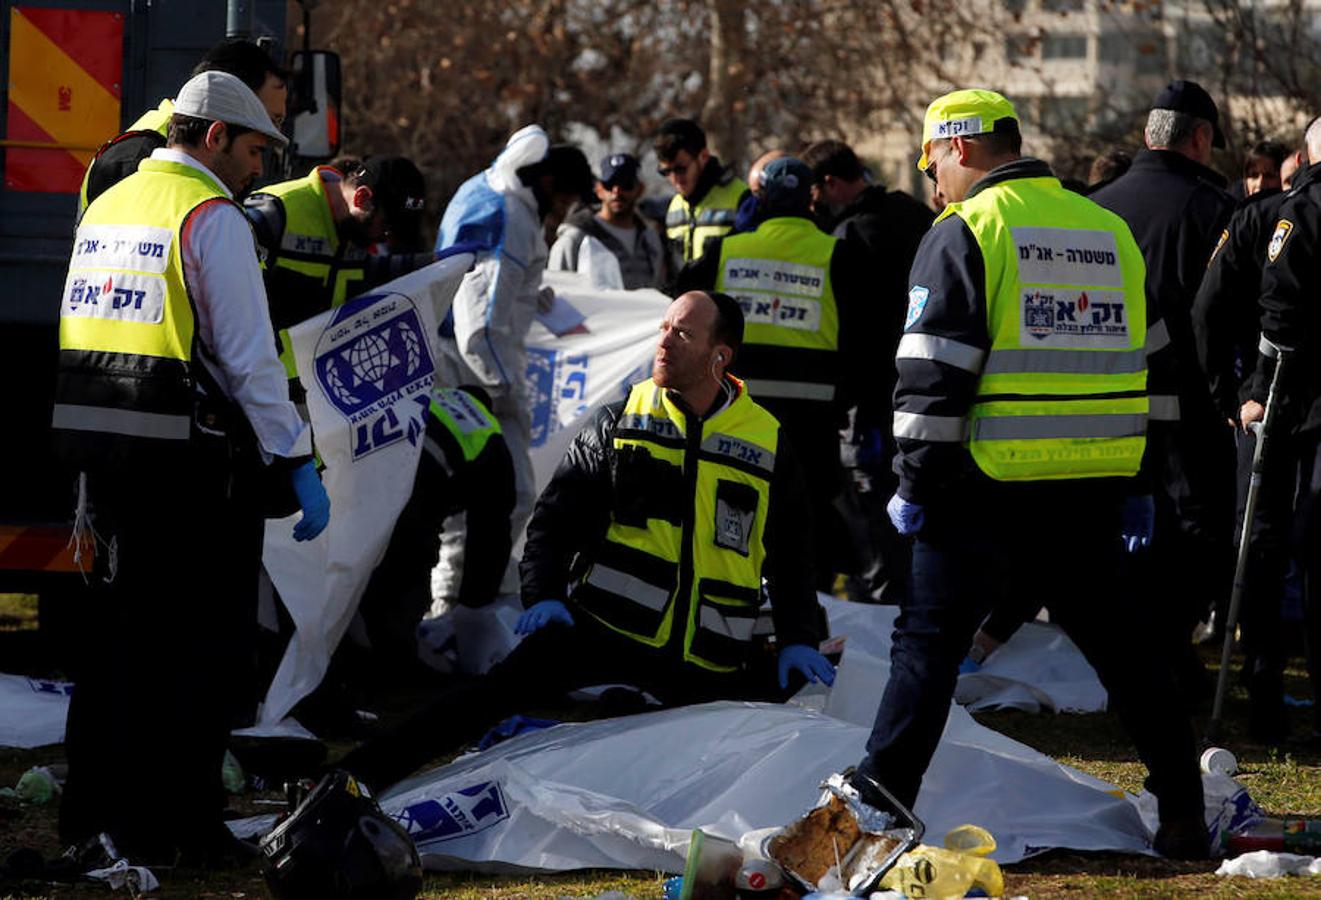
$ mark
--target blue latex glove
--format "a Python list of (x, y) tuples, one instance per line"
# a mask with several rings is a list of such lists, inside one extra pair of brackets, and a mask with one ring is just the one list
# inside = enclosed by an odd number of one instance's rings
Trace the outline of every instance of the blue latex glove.
[(1140, 548), (1147, 548), (1150, 544), (1154, 528), (1155, 510), (1153, 497), (1148, 495), (1126, 497), (1121, 514), (1121, 538), (1128, 553), (1134, 553)]
[(896, 493), (887, 504), (886, 511), (896, 530), (902, 535), (912, 535), (920, 531), (924, 524), (924, 507), (906, 500)]
[(523, 613), (518, 620), (515, 627), (515, 633), (525, 635), (532, 634), (554, 621), (571, 627), (575, 624), (571, 614), (565, 604), (557, 600), (544, 600), (537, 603)]
[(884, 466), (888, 463), (888, 456), (883, 432), (878, 428), (867, 429), (862, 435), (857, 452), (857, 463), (860, 468), (876, 468)]
[(781, 689), (787, 689), (790, 670), (799, 671), (810, 683), (819, 681), (827, 685), (832, 685), (835, 677), (835, 669), (827, 659), (813, 647), (801, 644), (791, 644), (781, 649), (778, 656), (778, 675)]
[(305, 541), (313, 539), (322, 532), (329, 522), (330, 514), (330, 501), (318, 474), (314, 461), (309, 460), (291, 473), (292, 486), (302, 509), (302, 517), (293, 530), (293, 536), (296, 541)]
[(964, 661), (960, 664), (958, 671), (960, 675), (975, 673), (981, 669), (982, 665), (970, 657), (965, 657)]

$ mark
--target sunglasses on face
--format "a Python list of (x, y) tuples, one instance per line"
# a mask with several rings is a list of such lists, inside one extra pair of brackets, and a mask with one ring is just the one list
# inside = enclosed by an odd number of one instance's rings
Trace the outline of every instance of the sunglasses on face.
[(625, 191), (632, 191), (636, 186), (638, 181), (634, 178), (619, 178), (606, 182), (602, 182), (602, 186), (606, 191), (610, 191), (617, 187)]
[(662, 166), (657, 169), (658, 174), (663, 177), (668, 177), (672, 174), (681, 178), (687, 170), (691, 167), (692, 162), (685, 164), (676, 164), (668, 166)]

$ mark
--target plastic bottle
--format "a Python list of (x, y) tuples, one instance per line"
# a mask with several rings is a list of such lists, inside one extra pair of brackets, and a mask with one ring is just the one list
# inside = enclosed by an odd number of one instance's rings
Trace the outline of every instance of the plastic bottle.
[(1228, 836), (1226, 847), (1228, 854), (1234, 855), (1261, 850), (1317, 856), (1321, 854), (1321, 820), (1296, 818), (1267, 818), (1248, 828)]

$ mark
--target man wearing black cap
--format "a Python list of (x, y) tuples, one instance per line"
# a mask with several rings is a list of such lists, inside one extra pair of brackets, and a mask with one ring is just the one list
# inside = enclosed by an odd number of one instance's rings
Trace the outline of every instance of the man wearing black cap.
[[(557, 239), (550, 250), (549, 269), (592, 273), (594, 283), (611, 286), (619, 285), (628, 290), (662, 285), (666, 280), (664, 255), (659, 236), (635, 211), (645, 189), (638, 177), (639, 161), (630, 154), (619, 153), (606, 156), (601, 162), (601, 173), (594, 189), (601, 206), (595, 213), (585, 207), (572, 214), (559, 228)], [(617, 262), (617, 277), (611, 261)], [(597, 271), (604, 266), (606, 272)]]
[(417, 251), (421, 246), (419, 231), (425, 200), (425, 181), (414, 163), (403, 157), (375, 156), (363, 161), (342, 162), (345, 171), (322, 165), (303, 178), (267, 186), (243, 203), (263, 254), (263, 266), (273, 325), (282, 340), (281, 357), (291, 378), (296, 374), (286, 329), (385, 282), (434, 261), (430, 251), (374, 256), (367, 249), (384, 239)]
[(1156, 98), (1145, 129), (1146, 149), (1138, 153), (1129, 172), (1091, 195), (1093, 200), (1121, 216), (1131, 228), (1146, 261), (1148, 293), (1162, 315), (1173, 351), (1177, 395), (1150, 397), (1150, 418), (1171, 426), (1152, 430), (1150, 439), (1161, 465), (1163, 489), (1156, 492), (1157, 518), (1145, 582), (1154, 608), (1162, 609), (1184, 696), (1191, 701), (1206, 697), (1208, 681), (1190, 642), (1191, 631), (1217, 598), (1228, 594), (1232, 578), (1234, 451), (1232, 436), (1215, 407), (1199, 367), (1191, 321), (1191, 307), (1217, 242), (1235, 208), (1234, 200), (1225, 192), (1226, 180), (1209, 167), (1213, 147), (1224, 147), (1216, 104), (1198, 83), (1174, 80)]
[(838, 551), (845, 543), (842, 520), (833, 505), (841, 484), (839, 430), (859, 388), (873, 373), (865, 371), (864, 349), (875, 339), (876, 326), (871, 316), (878, 304), (861, 301), (863, 264), (855, 246), (822, 233), (811, 218), (813, 171), (801, 161), (786, 155), (765, 165), (757, 197), (762, 221), (754, 231), (717, 239), (703, 257), (679, 273), (678, 291), (713, 289), (731, 294), (741, 303), (747, 322), (744, 348), (734, 371), (746, 381), (750, 394), (780, 420), (802, 463), (812, 502), (817, 587), (828, 591), (844, 563)]

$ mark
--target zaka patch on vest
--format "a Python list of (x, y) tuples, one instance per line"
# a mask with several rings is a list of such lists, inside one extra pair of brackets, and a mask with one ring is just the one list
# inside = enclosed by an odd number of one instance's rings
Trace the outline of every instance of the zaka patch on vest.
[(920, 285), (915, 285), (910, 288), (908, 295), (908, 306), (904, 329), (910, 329), (921, 317), (929, 300), (930, 292), (927, 287)]
[(1025, 346), (1035, 345), (1063, 349), (1119, 349), (1129, 346), (1129, 331), (1123, 293), (1118, 291), (1083, 290), (1042, 286), (1024, 286), (1022, 293), (1021, 343)]
[(1290, 220), (1280, 219), (1268, 245), (1268, 261), (1273, 263), (1277, 259), (1294, 228), (1294, 224)]
[(61, 308), (61, 316), (133, 322), (144, 324), (158, 324), (163, 321), (166, 293), (165, 281), (162, 276), (137, 273), (111, 272), (82, 269), (71, 269), (66, 281)]

